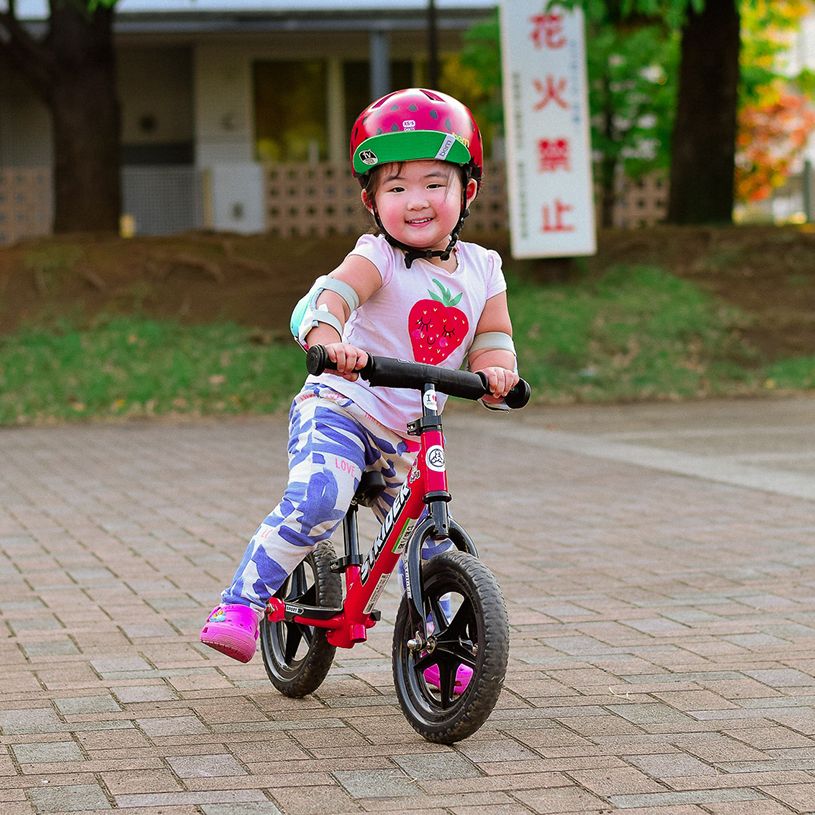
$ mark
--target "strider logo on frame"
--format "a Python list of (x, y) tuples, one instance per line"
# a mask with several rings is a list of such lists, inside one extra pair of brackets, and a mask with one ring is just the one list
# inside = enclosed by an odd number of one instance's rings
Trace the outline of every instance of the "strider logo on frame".
[(445, 457), (443, 448), (439, 445), (435, 445), (428, 448), (425, 459), (427, 467), (431, 470), (438, 472), (445, 472)]
[(406, 481), (397, 495), (393, 505), (385, 517), (380, 532), (362, 564), (360, 571), (361, 584), (367, 583), (373, 565), (383, 549), (387, 538), (393, 530), (397, 519), (404, 508), (411, 491), (410, 486)]

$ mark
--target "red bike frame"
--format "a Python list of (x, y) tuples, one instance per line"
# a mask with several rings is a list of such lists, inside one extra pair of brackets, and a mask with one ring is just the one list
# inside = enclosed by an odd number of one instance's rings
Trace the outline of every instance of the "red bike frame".
[(422, 395), (423, 415), (409, 426), (409, 432), (420, 437), (420, 451), (390, 510), (384, 519), (381, 529), (370, 550), (364, 558), (359, 558), (354, 541), (349, 554), (349, 531), (346, 526), (346, 562), (342, 567), (345, 574), (346, 592), (342, 608), (334, 609), (306, 606), (272, 597), (267, 605), (267, 619), (273, 623), (288, 621), (303, 625), (328, 629), (327, 639), (332, 645), (348, 648), (367, 639), (367, 630), (379, 620), (379, 614), (374, 608), (406, 547), (409, 559), (406, 570), (407, 592), (419, 620), (423, 619), (420, 579), (421, 546), (428, 537), (450, 538), (456, 546), (476, 554), (474, 545), (464, 531), (448, 517), (447, 508), (450, 497), (447, 487), (444, 438), (433, 384), (426, 384)]

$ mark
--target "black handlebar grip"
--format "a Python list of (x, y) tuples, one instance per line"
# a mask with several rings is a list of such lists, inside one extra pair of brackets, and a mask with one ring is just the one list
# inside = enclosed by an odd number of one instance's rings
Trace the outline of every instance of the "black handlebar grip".
[(327, 369), (332, 369), (336, 367), (329, 358), (326, 349), (321, 345), (314, 345), (309, 348), (307, 354), (306, 366), (309, 373), (316, 376), (321, 374)]
[(507, 406), (513, 409), (518, 409), (522, 408), (528, 403), (531, 396), (531, 389), (528, 383), (521, 378), (519, 381), (507, 395), (504, 400)]

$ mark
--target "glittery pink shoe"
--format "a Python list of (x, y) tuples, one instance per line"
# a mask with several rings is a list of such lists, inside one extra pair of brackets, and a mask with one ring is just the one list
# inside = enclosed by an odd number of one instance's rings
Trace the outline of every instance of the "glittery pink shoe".
[(255, 654), (259, 628), (258, 615), (251, 607), (239, 604), (222, 604), (213, 609), (200, 633), (200, 642), (234, 659), (244, 663), (249, 662)]
[[(456, 672), (456, 679), (453, 693), (460, 696), (467, 688), (473, 676), (473, 671), (468, 665), (460, 664)], [(426, 682), (429, 686), (440, 689), (440, 673), (438, 665), (434, 664), (425, 669), (423, 673)]]

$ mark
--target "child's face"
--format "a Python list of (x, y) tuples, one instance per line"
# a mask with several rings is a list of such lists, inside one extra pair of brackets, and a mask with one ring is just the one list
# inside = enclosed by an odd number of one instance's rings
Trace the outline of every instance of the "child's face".
[[(456, 225), (461, 213), (462, 196), (461, 177), (457, 169), (448, 163), (434, 160), (419, 160), (391, 164), (381, 168), (376, 179), (375, 198), (377, 209), (383, 226), (391, 236), (408, 246), (438, 250), (446, 249), (451, 231)], [(468, 184), (468, 205), (476, 193), (476, 182), (472, 181)], [(363, 204), (370, 206), (367, 196), (363, 193)]]

